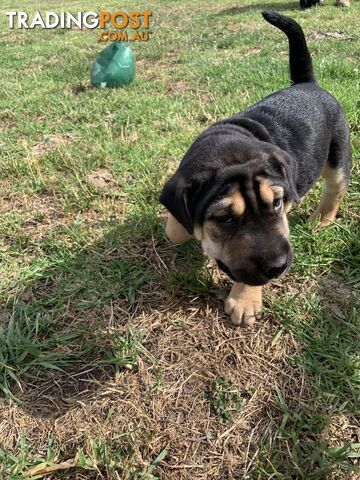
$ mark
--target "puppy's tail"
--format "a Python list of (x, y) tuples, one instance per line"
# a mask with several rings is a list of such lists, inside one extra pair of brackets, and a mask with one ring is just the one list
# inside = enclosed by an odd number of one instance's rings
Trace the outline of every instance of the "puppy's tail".
[(293, 84), (312, 82), (316, 81), (313, 70), (312, 62), (303, 31), (299, 24), (293, 20), (293, 19), (272, 11), (266, 11), (261, 13), (266, 21), (280, 29), (287, 35), (289, 43), (290, 69), (290, 76)]

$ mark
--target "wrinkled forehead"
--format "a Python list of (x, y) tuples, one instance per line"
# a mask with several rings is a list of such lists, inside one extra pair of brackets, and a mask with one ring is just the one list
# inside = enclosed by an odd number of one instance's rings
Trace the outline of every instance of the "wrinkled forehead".
[(284, 197), (284, 188), (279, 183), (275, 183), (269, 179), (261, 176), (256, 176), (250, 181), (245, 179), (241, 182), (236, 182), (223, 188), (221, 192), (210, 202), (206, 210), (206, 217), (222, 211), (230, 211), (236, 215), (243, 215), (246, 209), (251, 210), (257, 213), (264, 208), (268, 207), (272, 207), (274, 200)]

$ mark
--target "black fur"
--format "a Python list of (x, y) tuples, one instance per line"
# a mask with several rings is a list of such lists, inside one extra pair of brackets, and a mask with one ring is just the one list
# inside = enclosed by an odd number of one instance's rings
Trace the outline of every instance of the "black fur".
[(295, 84), (309, 82), (315, 82), (315, 78), (310, 54), (308, 50), (304, 34), (300, 26), (292, 19), (278, 14), (274, 12), (262, 12), (263, 17), (271, 24), (275, 26), (284, 32), (288, 36), (289, 46), (290, 76), (292, 83)]
[(300, 7), (304, 9), (311, 8), (311, 7), (316, 5), (320, 3), (320, 0), (300, 0)]
[[(264, 12), (263, 15), (266, 20), (283, 31), (289, 39), (291, 86), (272, 94), (240, 113), (213, 125), (198, 136), (184, 157), (177, 171), (165, 185), (159, 200), (189, 232), (193, 233), (194, 225), (202, 223), (207, 205), (234, 181), (245, 184), (257, 175), (265, 173), (269, 176), (276, 176), (285, 189), (285, 198), (291, 201), (298, 201), (314, 184), (326, 164), (332, 168), (340, 169), (348, 181), (351, 163), (351, 150), (349, 138), (349, 127), (342, 108), (332, 95), (318, 86), (315, 80), (310, 56), (302, 29), (294, 20), (274, 12)], [(285, 177), (280, 174), (285, 170)]]

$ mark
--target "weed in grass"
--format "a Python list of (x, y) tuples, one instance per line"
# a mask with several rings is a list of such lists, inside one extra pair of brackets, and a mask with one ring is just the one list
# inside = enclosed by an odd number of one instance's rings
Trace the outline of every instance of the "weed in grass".
[(168, 451), (168, 447), (163, 448), (153, 461), (152, 459), (149, 465), (143, 468), (139, 468), (136, 464), (136, 451), (124, 434), (120, 434), (118, 442), (108, 445), (102, 441), (91, 441), (91, 451), (90, 455), (86, 455), (83, 451), (78, 451), (77, 455), (78, 461), (78, 465), (83, 468), (98, 471), (108, 475), (113, 471), (118, 472), (124, 478), (131, 480), (161, 480), (154, 474), (158, 465), (166, 456)]
[(238, 412), (242, 410), (242, 399), (241, 392), (232, 385), (228, 378), (222, 376), (220, 377), (216, 377), (212, 385), (211, 398), (212, 407), (220, 421), (224, 423), (229, 422), (232, 420), (234, 412)]
[(8, 480), (23, 480), (30, 477), (25, 474), (32, 466), (41, 464), (46, 465), (52, 465), (55, 461), (59, 451), (54, 447), (52, 438), (49, 437), (47, 446), (43, 455), (43, 457), (32, 451), (31, 447), (26, 442), (22, 435), (21, 438), (16, 448), (11, 450), (0, 447), (0, 478)]
[(103, 471), (105, 474), (114, 469), (126, 474), (128, 478), (137, 478), (133, 476), (136, 472), (135, 459), (135, 450), (131, 443), (124, 434), (119, 434), (119, 441), (118, 441), (108, 445), (102, 440), (92, 440), (90, 443), (90, 449), (88, 454), (78, 449), (77, 456), (79, 467), (89, 470), (94, 470), (99, 472)]

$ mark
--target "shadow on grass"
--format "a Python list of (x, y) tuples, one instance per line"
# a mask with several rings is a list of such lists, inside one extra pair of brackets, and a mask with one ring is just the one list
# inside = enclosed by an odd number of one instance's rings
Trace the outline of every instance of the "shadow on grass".
[(226, 8), (215, 14), (215, 16), (219, 16), (236, 15), (250, 12), (258, 10), (262, 11), (271, 10), (277, 11), (292, 10), (300, 10), (299, 2), (295, 0), (293, 2), (279, 3), (259, 3), (248, 5), (237, 6), (229, 8)]
[(141, 333), (131, 330), (132, 316), (149, 313), (162, 302), (166, 304), (169, 298), (205, 293), (211, 289), (212, 283), (211, 273), (204, 265), (204, 258), (197, 244), (191, 242), (181, 247), (173, 247), (165, 238), (164, 229), (156, 217), (142, 216), (120, 225), (109, 221), (106, 226), (106, 235), (95, 243), (70, 251), (56, 247), (57, 251), (48, 253), (54, 265), (36, 275), (36, 280), (30, 282), (8, 301), (0, 322), (0, 389), (8, 396), (17, 398), (31, 415), (55, 418), (78, 402), (88, 398), (119, 370), (137, 371), (137, 358), (145, 353), (141, 344)]

